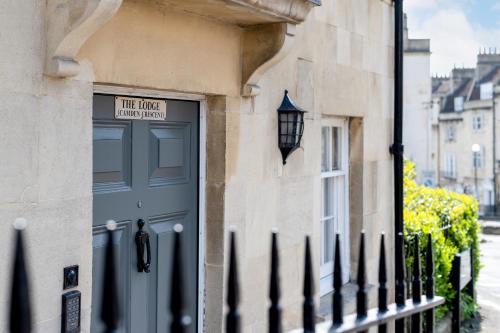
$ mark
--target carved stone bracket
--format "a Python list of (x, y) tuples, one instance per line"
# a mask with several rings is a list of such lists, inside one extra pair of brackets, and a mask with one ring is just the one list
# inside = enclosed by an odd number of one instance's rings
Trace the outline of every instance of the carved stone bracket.
[(67, 77), (77, 75), (79, 71), (79, 65), (75, 58), (79, 50), (89, 37), (113, 17), (122, 4), (122, 0), (48, 0), (47, 7), (47, 53), (46, 58), (45, 73), (50, 76), (59, 77)]
[(254, 96), (260, 94), (260, 88), (258, 83), (263, 74), (283, 59), (289, 52), (293, 44), (296, 28), (295, 24), (287, 23), (275, 23), (271, 24), (266, 24), (248, 27), (244, 34), (243, 47), (243, 70), (242, 77), (243, 81), (242, 96)]

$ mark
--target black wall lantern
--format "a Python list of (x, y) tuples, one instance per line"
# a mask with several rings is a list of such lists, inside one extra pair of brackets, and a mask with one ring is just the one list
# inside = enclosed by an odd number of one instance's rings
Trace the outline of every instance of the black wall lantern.
[(299, 147), (303, 133), (304, 127), (304, 114), (306, 111), (299, 108), (294, 105), (293, 101), (289, 98), (287, 89), (285, 93), (282, 103), (278, 109), (278, 140), (279, 148), (282, 154), (283, 164), (286, 164), (286, 160), (289, 154)]

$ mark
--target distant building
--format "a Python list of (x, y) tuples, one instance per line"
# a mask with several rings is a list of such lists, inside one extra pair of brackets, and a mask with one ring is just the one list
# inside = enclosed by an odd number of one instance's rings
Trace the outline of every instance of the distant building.
[[(498, 146), (498, 134), (500, 130), (498, 125), (499, 113), (498, 107), (494, 118), (494, 93), (500, 81), (500, 52), (490, 51), (481, 51), (478, 55), (476, 68), (454, 68), (449, 77), (444, 78), (436, 77), (432, 78), (433, 100), (439, 109), (439, 160), (436, 170), (439, 174), (439, 185), (459, 192), (476, 195), (483, 213), (487, 213), (494, 206), (495, 198), (495, 174), (497, 170), (493, 162), (496, 158), (498, 165), (498, 148), (495, 158), (493, 152), (494, 146)], [(497, 124), (495, 129), (493, 123)]]
[(431, 186), (436, 184), (435, 162), (437, 159), (437, 154), (433, 147), (432, 143), (436, 141), (434, 137), (435, 133), (432, 130), (431, 86), (430, 69), (430, 39), (412, 39), (408, 38), (407, 21), (405, 17), (404, 88), (404, 134), (405, 156), (416, 164), (417, 178), (419, 182)]

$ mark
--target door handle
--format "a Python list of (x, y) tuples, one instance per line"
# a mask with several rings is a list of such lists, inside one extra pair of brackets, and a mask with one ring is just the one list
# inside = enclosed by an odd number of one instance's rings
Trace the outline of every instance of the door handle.
[[(136, 233), (135, 237), (135, 241), (137, 250), (137, 264), (138, 272), (143, 272), (148, 273), (150, 272), (151, 256), (151, 250), (150, 243), (149, 234), (143, 230), (145, 223), (143, 219), (138, 219), (137, 224), (139, 229)], [(144, 251), (146, 248), (146, 263), (144, 260)]]

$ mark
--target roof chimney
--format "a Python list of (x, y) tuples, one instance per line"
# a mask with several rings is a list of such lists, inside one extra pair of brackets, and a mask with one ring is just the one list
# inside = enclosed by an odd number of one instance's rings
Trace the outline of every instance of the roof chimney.
[(495, 67), (500, 65), (500, 54), (497, 50), (497, 48), (489, 47), (490, 48), (483, 47), (480, 51), (477, 57), (477, 66), (476, 79), (480, 79), (491, 71)]

